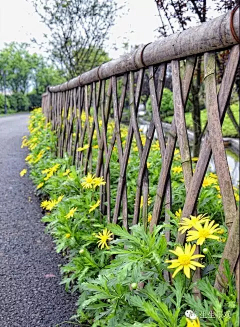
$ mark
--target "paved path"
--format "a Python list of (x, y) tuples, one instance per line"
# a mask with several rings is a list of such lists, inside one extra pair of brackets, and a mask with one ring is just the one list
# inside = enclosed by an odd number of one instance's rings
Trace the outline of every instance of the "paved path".
[[(74, 312), (76, 299), (71, 295), (66, 293), (63, 285), (59, 286), (60, 278), (58, 265), (62, 262), (60, 256), (55, 253), (54, 246), (50, 236), (44, 233), (44, 225), (40, 221), (42, 216), (38, 198), (34, 194), (34, 187), (29, 177), (20, 178), (19, 173), (26, 166), (24, 160), (28, 149), (21, 149), (21, 137), (27, 134), (27, 128), (28, 114), (23, 114), (0, 117), (0, 327), (53, 327), (69, 318)], [(59, 326), (63, 327), (74, 326), (67, 323)], [(49, 277), (45, 275), (53, 275), (56, 277)]]

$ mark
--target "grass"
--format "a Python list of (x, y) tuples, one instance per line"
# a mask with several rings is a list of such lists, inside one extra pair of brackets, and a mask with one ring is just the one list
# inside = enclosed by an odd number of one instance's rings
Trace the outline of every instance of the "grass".
[(7, 112), (7, 114), (5, 114), (2, 112), (0, 112), (0, 117), (6, 117), (6, 116), (18, 113), (21, 113), (17, 111), (12, 109), (8, 109)]
[[(236, 130), (234, 126), (227, 113), (226, 113), (222, 128), (223, 136), (226, 137), (238, 137), (237, 131)], [(231, 109), (237, 122), (238, 122), (239, 125), (239, 105), (240, 104), (236, 103), (231, 105)], [(191, 130), (193, 130), (193, 123), (192, 116), (190, 112), (189, 112), (185, 114), (187, 128)], [(203, 129), (207, 120), (207, 110), (205, 109), (201, 111), (201, 125)], [(173, 116), (169, 116), (164, 119), (165, 122), (171, 123)]]

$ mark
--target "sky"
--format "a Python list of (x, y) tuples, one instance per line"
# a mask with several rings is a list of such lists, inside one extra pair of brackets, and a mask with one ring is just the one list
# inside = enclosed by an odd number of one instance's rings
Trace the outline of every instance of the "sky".
[[(116, 58), (124, 53), (123, 44), (125, 42), (129, 43), (129, 52), (130, 50), (130, 46), (149, 43), (155, 40), (157, 36), (157, 29), (159, 25), (159, 19), (157, 9), (154, 0), (118, 0), (118, 4), (121, 5), (125, 3), (124, 15), (117, 18), (115, 26), (112, 28), (107, 46), (108, 52), (111, 58)], [(14, 41), (30, 43), (32, 38), (35, 38), (40, 43), (43, 39), (43, 34), (48, 32), (43, 23), (39, 22), (39, 17), (35, 12), (30, 0), (0, 0), (0, 49), (4, 47), (4, 43), (9, 43)], [(31, 52), (41, 52), (35, 45), (31, 45)], [(112, 48), (115, 43), (119, 47), (117, 51)]]

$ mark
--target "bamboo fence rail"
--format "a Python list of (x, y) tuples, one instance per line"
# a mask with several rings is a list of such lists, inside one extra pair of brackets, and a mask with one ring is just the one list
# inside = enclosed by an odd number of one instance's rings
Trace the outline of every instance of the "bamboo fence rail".
[[(171, 168), (177, 140), (180, 152), (186, 195), (182, 217), (187, 217), (196, 212), (196, 205), (211, 155), (213, 155), (217, 173), (225, 216), (225, 222), (230, 233), (224, 250), (215, 284), (216, 289), (223, 290), (226, 286), (223, 268), (224, 259), (228, 259), (232, 271), (239, 269), (239, 218), (223, 142), (221, 127), (227, 110), (239, 62), (239, 8), (211, 21), (152, 43), (140, 47), (130, 54), (104, 64), (61, 85), (48, 87), (47, 91), (42, 97), (42, 105), (43, 111), (56, 132), (58, 140), (57, 155), (61, 157), (67, 152), (72, 158), (72, 162), (81, 168), (84, 174), (91, 172), (103, 177), (107, 185), (100, 187), (101, 211), (107, 218), (107, 222), (120, 223), (128, 229), (130, 224), (139, 223), (141, 195), (143, 197), (142, 222), (146, 228), (148, 216), (149, 176), (147, 161), (155, 133), (159, 142), (162, 161), (150, 226), (151, 231), (156, 224), (163, 222), (163, 210), (165, 223), (169, 222), (169, 211), (172, 205)], [(197, 57), (204, 55), (204, 85), (208, 122), (202, 143), (198, 162), (193, 174), (192, 161), (184, 113), (195, 68)], [(172, 76), (174, 111), (174, 117), (168, 137), (164, 134), (161, 117), (161, 103), (166, 73), (168, 64), (172, 69)], [(133, 217), (129, 220), (128, 207), (127, 167), (133, 140), (135, 140), (139, 158), (139, 165)], [(148, 75), (152, 112), (152, 118), (146, 134), (146, 142), (143, 144), (137, 118), (144, 76)], [(110, 165), (115, 144), (117, 149), (119, 161), (119, 175), (114, 201), (111, 201), (112, 193)], [(216, 83), (216, 51), (229, 49), (229, 56), (219, 88)], [(125, 144), (122, 143), (121, 130), (123, 111), (128, 96), (129, 102), (130, 119)], [(92, 159), (92, 144), (95, 133), (98, 144), (98, 159), (95, 168)], [(110, 139), (107, 137), (109, 124), (115, 122)], [(182, 245), (185, 241), (185, 234), (179, 234), (177, 240)], [(170, 231), (166, 229), (166, 239), (170, 241)], [(76, 151), (86, 145), (86, 151)], [(82, 119), (84, 113), (86, 119)]]

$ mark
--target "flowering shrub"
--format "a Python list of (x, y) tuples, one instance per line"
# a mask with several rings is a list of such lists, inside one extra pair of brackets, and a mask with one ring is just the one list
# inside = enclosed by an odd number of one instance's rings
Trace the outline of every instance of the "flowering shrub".
[[(185, 194), (179, 150), (175, 150), (171, 174), (173, 189), (173, 205), (170, 214), (170, 224), (164, 225), (164, 211), (160, 219), (160, 224), (150, 233), (148, 228), (144, 227), (140, 213), (140, 223), (131, 227), (129, 232), (121, 226), (121, 213), (120, 218), (120, 225), (108, 224), (107, 219), (100, 210), (99, 188), (105, 185), (104, 176), (97, 177), (90, 172), (85, 176), (81, 167), (78, 169), (71, 164), (72, 160), (66, 154), (62, 159), (55, 156), (56, 143), (56, 135), (51, 129), (50, 123), (46, 123), (40, 108), (31, 113), (29, 126), (30, 136), (23, 138), (22, 147), (27, 146), (31, 153), (25, 158), (31, 170), (30, 175), (36, 186), (36, 194), (42, 197), (41, 207), (47, 212), (42, 221), (47, 224), (46, 229), (52, 236), (56, 245), (56, 251), (66, 257), (67, 263), (61, 269), (66, 290), (79, 293), (78, 309), (75, 317), (80, 326), (137, 326), (169, 326), (173, 327), (196, 326), (237, 326), (238, 318), (238, 310), (236, 290), (234, 279), (230, 272), (228, 262), (225, 262), (225, 272), (228, 282), (226, 294), (219, 293), (213, 286), (217, 269), (227, 237), (227, 229), (224, 223), (224, 217), (218, 183), (216, 175), (211, 173), (205, 177), (197, 208), (199, 215), (183, 218), (180, 223)], [(151, 220), (154, 200), (161, 163), (159, 144), (154, 141), (147, 163), (149, 172), (148, 224)], [(135, 141), (133, 143), (127, 169), (128, 207), (130, 226), (134, 210), (134, 196), (136, 189), (136, 181), (139, 169), (139, 158)], [(116, 188), (120, 171), (117, 152), (114, 147), (110, 165), (111, 177), (111, 200), (113, 209), (116, 196)], [(94, 133), (92, 149), (92, 166), (94, 171), (96, 167), (98, 148), (96, 136)], [(184, 247), (176, 243), (177, 232), (187, 233), (187, 242)], [(164, 233), (165, 228), (171, 229), (171, 241), (167, 243)], [(194, 271), (201, 269), (202, 280), (194, 281)], [(112, 135), (114, 127), (113, 122), (108, 123), (108, 138)], [(121, 126), (123, 145), (127, 135), (126, 127)], [(197, 288), (201, 291), (202, 299), (193, 296), (193, 291)], [(87, 151), (88, 145), (84, 143), (77, 152)], [(25, 167), (19, 174), (23, 177), (27, 171)], [(141, 135), (142, 141), (145, 142), (145, 136)], [(198, 244), (199, 253), (195, 253)], [(82, 121), (87, 118), (83, 114)], [(90, 116), (89, 122), (94, 123)], [(193, 159), (194, 164), (198, 158)]]

